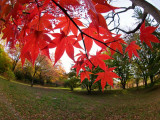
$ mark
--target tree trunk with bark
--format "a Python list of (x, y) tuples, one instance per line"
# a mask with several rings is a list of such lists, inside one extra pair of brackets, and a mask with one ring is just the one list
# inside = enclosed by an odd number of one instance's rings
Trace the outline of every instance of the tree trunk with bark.
[(154, 79), (153, 81), (154, 77), (153, 75), (150, 75), (151, 85), (154, 85)]
[(144, 9), (144, 13), (145, 12), (153, 16), (156, 21), (160, 24), (160, 11), (154, 6), (148, 2), (144, 0), (130, 0), (133, 4), (133, 5), (142, 7)]
[(136, 79), (136, 87), (138, 90), (139, 84), (139, 79)]
[(122, 79), (124, 80), (121, 80), (121, 84), (123, 89), (126, 89), (126, 80)]
[(36, 72), (37, 71), (35, 71), (32, 77), (31, 86), (32, 88), (34, 84), (34, 79)]
[(147, 76), (144, 76), (144, 82), (146, 88), (148, 84), (147, 83)]

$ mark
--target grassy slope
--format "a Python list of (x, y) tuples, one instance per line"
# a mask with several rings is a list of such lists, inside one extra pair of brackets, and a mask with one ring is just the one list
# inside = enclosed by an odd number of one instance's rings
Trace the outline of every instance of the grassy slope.
[(117, 120), (121, 119), (127, 120), (132, 119), (147, 120), (151, 119), (152, 120), (160, 120), (160, 87), (158, 86), (153, 88), (136, 91), (131, 90), (119, 91), (107, 91), (104, 93), (95, 93), (91, 95), (88, 95), (84, 92), (69, 92), (65, 90), (50, 89), (38, 88), (32, 88), (28, 86), (22, 85), (15, 83), (9, 82), (1, 78), (0, 79), (0, 119), (13, 120), (23, 119), (34, 120), (40, 120), (44, 119), (49, 120), (54, 120), (61, 119), (66, 120), (68, 119), (73, 120), (84, 119), (101, 120), (105, 119), (110, 120)]

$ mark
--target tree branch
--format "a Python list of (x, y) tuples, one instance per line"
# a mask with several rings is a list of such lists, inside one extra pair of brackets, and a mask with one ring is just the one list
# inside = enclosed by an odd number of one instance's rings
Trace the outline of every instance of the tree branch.
[[(112, 50), (122, 55), (124, 54), (122, 54), (118, 51), (111, 48), (105, 43), (95, 38), (94, 38), (91, 36), (83, 32), (79, 27), (70, 16), (65, 9), (56, 2), (53, 0), (52, 1), (55, 5), (56, 3), (56, 7), (57, 5), (64, 13), (72, 22), (80, 32), (82, 36), (82, 34), (83, 34), (92, 39), (98, 42), (99, 42)], [(86, 50), (85, 49), (85, 51), (86, 51)], [(86, 54), (87, 54), (87, 53), (86, 52)]]
[[(125, 10), (114, 13), (111, 17), (107, 16), (106, 19), (111, 18), (112, 18), (112, 19), (108, 25), (109, 26), (113, 21), (114, 23), (114, 20), (115, 16), (120, 14), (121, 13), (123, 13), (131, 9), (134, 9), (136, 7), (132, 4), (133, 5), (126, 8), (126, 7), (123, 8), (122, 6), (121, 9), (125, 9)], [(118, 17), (119, 17), (120, 16), (118, 16)]]
[(116, 29), (121, 31), (127, 34), (135, 33), (138, 29), (139, 30), (144, 21), (147, 16), (147, 13), (145, 12), (144, 11), (143, 16), (141, 23), (138, 24), (136, 28), (131, 31), (126, 31), (117, 27), (112, 29), (113, 30), (109, 30), (112, 31)]

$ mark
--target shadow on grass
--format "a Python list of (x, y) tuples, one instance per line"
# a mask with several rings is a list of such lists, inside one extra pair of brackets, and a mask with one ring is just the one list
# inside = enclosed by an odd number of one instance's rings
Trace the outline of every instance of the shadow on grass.
[(119, 95), (128, 94), (128, 91), (126, 90), (105, 90), (104, 92), (98, 91), (93, 91), (90, 93), (89, 93), (86, 91), (71, 91), (69, 92), (77, 95), (86, 96), (94, 96), (92, 97), (97, 96), (97, 97), (104, 96), (102, 97), (107, 96), (112, 96)]

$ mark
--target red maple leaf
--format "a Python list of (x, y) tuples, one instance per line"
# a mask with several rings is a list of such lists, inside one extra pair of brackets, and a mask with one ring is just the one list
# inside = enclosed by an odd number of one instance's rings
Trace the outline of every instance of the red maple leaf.
[(98, 32), (99, 32), (99, 28), (100, 26), (106, 29), (108, 29), (107, 26), (106, 21), (105, 23), (105, 19), (100, 13), (96, 13), (96, 15), (92, 10), (88, 10), (90, 11), (88, 12), (90, 16), (91, 20), (92, 18), (92, 23), (96, 29), (97, 31)]
[(108, 40), (105, 41), (106, 44), (110, 46), (111, 50), (111, 55), (113, 55), (117, 49), (118, 50), (119, 50), (121, 54), (123, 54), (122, 45), (123, 44), (128, 44), (121, 38), (119, 37), (122, 35), (118, 34), (120, 35), (117, 35), (114, 37), (110, 35), (106, 37), (108, 37)]
[(91, 0), (93, 1), (89, 0), (84, 0), (85, 3), (88, 10), (88, 15), (89, 15), (91, 19), (93, 24), (97, 30), (98, 33), (99, 29), (99, 26), (104, 27), (106, 30), (107, 28), (107, 24), (106, 26), (105, 18), (99, 13), (109, 12), (111, 10), (117, 9), (117, 8), (112, 6), (108, 4), (106, 0)]
[(93, 63), (95, 67), (99, 67), (98, 66), (102, 69), (105, 70), (106, 66), (105, 62), (102, 60), (112, 59), (109, 55), (105, 54), (101, 54), (101, 51), (100, 51), (95, 54), (97, 55), (92, 55), (90, 59), (92, 63)]
[[(92, 23), (91, 23), (89, 27), (90, 28), (83, 29), (82, 31), (86, 34), (90, 36), (91, 37), (89, 37), (85, 35), (84, 36), (84, 41), (87, 52), (90, 52), (91, 49), (93, 44), (93, 40), (99, 47), (102, 47), (104, 49), (107, 47), (103, 44), (101, 43), (104, 43), (104, 39), (107, 37), (104, 37), (104, 34), (111, 34), (108, 29), (109, 28), (106, 29), (102, 27), (97, 28), (99, 29), (99, 31), (98, 33), (95, 27), (94, 27)], [(81, 37), (81, 34), (79, 34), (78, 38), (80, 41)]]
[[(91, 1), (95, 2), (95, 8), (98, 13), (104, 13), (108, 12), (112, 10), (114, 11), (116, 9), (120, 9), (118, 7), (114, 7), (108, 4), (106, 0), (93, 0)], [(98, 3), (98, 4), (97, 5), (97, 3)]]
[(130, 59), (132, 58), (132, 54), (133, 54), (137, 57), (139, 57), (138, 52), (137, 54), (137, 50), (141, 49), (137, 44), (136, 46), (136, 41), (132, 41), (128, 46), (125, 51), (125, 53), (128, 52), (128, 55)]
[[(22, 60), (22, 63), (23, 65), (26, 55), (28, 56), (29, 53), (31, 57), (29, 58), (32, 58), (28, 61), (32, 61), (33, 66), (34, 64), (36, 59), (41, 50), (43, 51), (45, 48), (45, 50), (50, 48), (47, 48), (48, 44), (48, 42), (51, 42), (51, 38), (46, 34), (42, 31), (38, 31), (36, 30), (31, 34), (29, 35), (24, 38), (27, 41), (24, 44), (24, 45), (21, 52), (21, 56), (20, 56)], [(44, 54), (48, 56), (50, 55)]]
[[(7, 24), (5, 28), (4, 28), (2, 32), (4, 33), (2, 39), (7, 39), (7, 43), (9, 46), (10, 48), (14, 48), (14, 46), (17, 40), (13, 38), (15, 38), (15, 37), (18, 33), (17, 31), (16, 33), (17, 26), (9, 24)], [(10, 44), (8, 44), (8, 43), (9, 43)]]
[[(66, 49), (67, 56), (68, 55), (73, 61), (75, 61), (74, 58), (74, 47), (81, 48), (78, 42), (79, 41), (77, 41), (73, 38), (75, 38), (75, 35), (66, 36), (66, 35), (62, 30), (60, 34), (59, 32), (59, 36), (58, 40), (57, 38), (54, 40), (52, 41), (57, 45), (55, 53), (55, 61), (54, 66), (56, 63), (62, 56)], [(58, 34), (57, 32), (56, 35)], [(52, 35), (54, 35), (53, 33)]]
[[(87, 36), (84, 36), (84, 42), (87, 52), (89, 53), (92, 47), (93, 43), (93, 39)], [(94, 28), (90, 27), (88, 28), (83, 30), (83, 32), (89, 35), (93, 35), (93, 34), (92, 31), (93, 33), (92, 29)], [(81, 36), (81, 35), (82, 34), (78, 35)], [(80, 38), (80, 37), (79, 36), (79, 38)]]
[(33, 29), (41, 31), (49, 29), (50, 31), (52, 28), (52, 22), (51, 24), (50, 20), (55, 18), (55, 17), (48, 13), (45, 13), (43, 16), (39, 17), (38, 15), (36, 16), (35, 17), (29, 24), (30, 29), (31, 28), (35, 28)]
[[(64, 31), (66, 35), (70, 33), (70, 30), (76, 37), (78, 33), (78, 30), (76, 26), (75, 26), (71, 20), (66, 17), (60, 17), (56, 19), (60, 22), (57, 24), (56, 25), (54, 29), (58, 29), (59, 28)], [(76, 18), (73, 19), (73, 20), (77, 25), (78, 26), (83, 26), (82, 22)]]
[[(85, 53), (84, 55), (84, 53), (80, 51), (80, 53), (75, 56), (78, 56), (77, 61), (75, 61), (75, 65), (71, 68), (76, 68), (77, 76), (78, 76), (80, 70), (83, 69), (85, 71), (87, 66), (88, 67), (91, 69), (92, 69), (92, 65), (88, 59), (86, 55)], [(89, 58), (89, 53), (88, 56)]]
[(63, 7), (67, 7), (71, 5), (74, 6), (79, 6), (80, 4), (78, 0), (60, 0), (60, 5)]
[(93, 74), (92, 73), (87, 71), (84, 71), (80, 73), (81, 82), (83, 82), (83, 81), (86, 77), (89, 81), (90, 79), (90, 78), (89, 74)]
[(106, 85), (107, 82), (110, 86), (114, 87), (113, 86), (113, 78), (120, 78), (116, 73), (112, 72), (115, 68), (108, 68), (108, 66), (107, 66), (104, 72), (97, 73), (96, 75), (98, 75), (98, 76), (94, 82), (95, 83), (100, 80), (101, 80), (101, 84), (102, 90), (103, 92)]
[(140, 39), (142, 43), (144, 41), (152, 50), (152, 47), (151, 42), (160, 43), (159, 39), (155, 36), (152, 34), (157, 28), (157, 27), (150, 26), (146, 27), (145, 26), (145, 20), (140, 29), (141, 34), (140, 35)]

